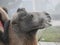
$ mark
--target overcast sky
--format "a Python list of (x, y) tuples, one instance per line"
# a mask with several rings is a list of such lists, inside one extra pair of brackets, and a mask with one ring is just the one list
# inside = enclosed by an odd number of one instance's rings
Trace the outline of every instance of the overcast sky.
[[(22, 7), (27, 9), (27, 11), (41, 11), (39, 12), (44, 11), (45, 11), (49, 13), (51, 14), (49, 15), (53, 18), (51, 19), (55, 21), (52, 22), (52, 24), (57, 25), (59, 25), (60, 21), (60, 0), (0, 0), (0, 6), (4, 6), (8, 8), (9, 16), (10, 16), (15, 13), (18, 8), (20, 7), (21, 8)], [(53, 23), (56, 22), (56, 24)]]

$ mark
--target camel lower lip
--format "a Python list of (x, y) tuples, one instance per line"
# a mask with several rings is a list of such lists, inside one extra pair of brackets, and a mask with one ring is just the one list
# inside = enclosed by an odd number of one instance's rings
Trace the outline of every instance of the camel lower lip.
[(37, 29), (38, 30), (39, 29), (43, 29), (45, 27), (43, 26), (35, 26), (35, 28), (32, 28), (32, 30)]

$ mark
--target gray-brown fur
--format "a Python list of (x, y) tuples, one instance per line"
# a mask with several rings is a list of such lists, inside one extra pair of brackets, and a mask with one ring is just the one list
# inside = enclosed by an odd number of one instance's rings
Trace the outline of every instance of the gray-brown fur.
[(36, 34), (36, 33), (38, 29), (42, 29), (51, 25), (49, 23), (51, 19), (48, 13), (46, 14), (43, 12), (35, 12), (29, 13), (25, 10), (21, 9), (18, 9), (17, 11), (13, 16), (11, 20), (10, 28), (9, 32), (10, 44), (11, 45), (37, 45), (36, 36), (35, 38)]

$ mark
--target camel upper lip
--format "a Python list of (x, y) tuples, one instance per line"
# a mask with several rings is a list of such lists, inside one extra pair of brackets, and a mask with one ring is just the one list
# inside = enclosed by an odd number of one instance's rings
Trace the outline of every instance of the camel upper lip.
[(49, 22), (45, 23), (48, 24), (50, 26), (51, 26), (53, 25)]
[(0, 26), (4, 27), (3, 26), (2, 21), (0, 21)]

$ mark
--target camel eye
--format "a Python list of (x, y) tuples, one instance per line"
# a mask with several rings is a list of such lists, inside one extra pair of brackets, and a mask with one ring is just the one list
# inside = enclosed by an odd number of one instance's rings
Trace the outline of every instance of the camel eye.
[(30, 16), (33, 17), (33, 15)]
[(16, 22), (12, 22), (13, 26), (14, 25), (18, 24)]

